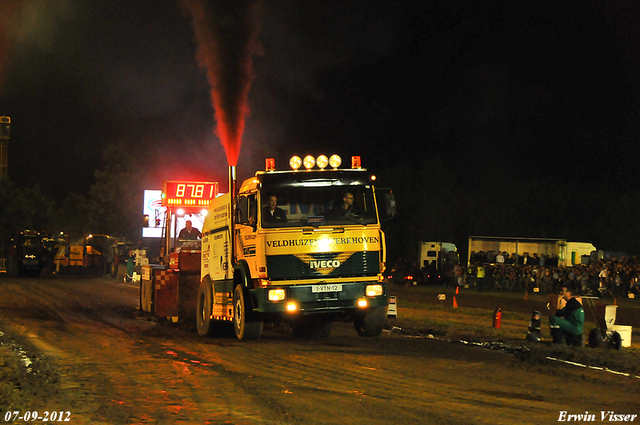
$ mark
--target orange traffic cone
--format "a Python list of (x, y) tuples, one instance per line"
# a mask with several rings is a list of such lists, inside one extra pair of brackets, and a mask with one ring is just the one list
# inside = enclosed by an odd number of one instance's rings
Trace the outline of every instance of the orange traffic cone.
[(528, 300), (528, 292), (529, 291), (525, 292), (524, 300)]
[(454, 295), (453, 300), (453, 308), (458, 308), (458, 304), (456, 300), (456, 298)]
[(614, 297), (614, 300), (613, 305), (618, 305), (617, 302), (617, 298)]
[(459, 294), (459, 286), (457, 286), (456, 289), (455, 293), (456, 295)]

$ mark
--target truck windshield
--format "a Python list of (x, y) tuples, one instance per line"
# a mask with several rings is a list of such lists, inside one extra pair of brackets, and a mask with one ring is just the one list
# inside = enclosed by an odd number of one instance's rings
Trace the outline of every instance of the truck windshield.
[(373, 187), (361, 176), (351, 176), (346, 173), (332, 173), (328, 172), (324, 174), (318, 173), (299, 173), (303, 175), (274, 175), (264, 176), (261, 192), (261, 219), (262, 227), (269, 228), (277, 227), (320, 226), (328, 225), (371, 224), (377, 223), (377, 217), (374, 200)]

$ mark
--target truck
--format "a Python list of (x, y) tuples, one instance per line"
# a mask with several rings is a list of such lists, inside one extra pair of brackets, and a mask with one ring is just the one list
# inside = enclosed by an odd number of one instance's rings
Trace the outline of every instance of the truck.
[(468, 263), (470, 265), (482, 258), (482, 262), (495, 263), (499, 253), (507, 252), (512, 257), (514, 253), (516, 260), (519, 264), (526, 263), (535, 257), (544, 256), (551, 260), (547, 264), (569, 267), (581, 264), (587, 264), (594, 259), (597, 251), (594, 245), (588, 242), (572, 242), (562, 239), (513, 237), (473, 236), (469, 238)]
[(419, 267), (426, 283), (433, 283), (437, 284), (442, 283), (446, 280), (445, 276), (451, 272), (456, 264), (459, 264), (459, 258), (457, 248), (455, 244), (450, 242), (426, 242), (422, 241), (419, 247)]
[[(170, 285), (185, 282), (185, 290), (177, 289), (178, 298), (170, 297), (179, 306), (166, 309), (165, 299), (158, 305), (166, 312), (190, 312), (189, 301), (180, 300), (181, 293), (191, 294), (189, 279), (178, 276), (184, 271), (194, 279), (195, 255), (199, 254), (199, 282), (195, 297), (195, 318), (198, 335), (205, 336), (215, 334), (225, 325), (232, 327), (238, 340), (260, 339), (265, 323), (289, 324), (294, 335), (300, 337), (329, 337), (332, 323), (339, 320), (352, 322), (358, 335), (366, 337), (380, 336), (386, 319), (388, 302), (387, 285), (383, 275), (386, 265), (385, 235), (380, 224), (395, 215), (395, 201), (391, 189), (375, 189), (375, 177), (362, 168), (359, 157), (352, 157), (352, 168), (340, 168), (341, 157), (322, 155), (316, 158), (295, 156), (290, 160), (291, 170), (275, 170), (275, 159), (267, 159), (265, 170), (256, 172), (254, 177), (245, 180), (236, 188), (235, 167), (229, 169), (229, 192), (211, 199), (203, 226), (200, 246), (188, 246), (170, 254), (170, 274), (162, 277)], [(143, 274), (143, 280), (153, 279), (150, 265), (150, 270)]]
[(455, 265), (459, 263), (459, 258), (457, 248), (455, 244), (450, 242), (420, 242), (419, 257), (419, 263), (421, 268), (431, 269), (435, 271), (445, 271), (451, 268)]
[(47, 233), (30, 230), (24, 230), (14, 234), (10, 240), (8, 256), (6, 262), (6, 268), (8, 276), (21, 276), (25, 275), (36, 276), (43, 276), (47, 275), (51, 272), (52, 260), (52, 254), (44, 242), (48, 237)]
[(108, 235), (94, 234), (90, 234), (75, 243), (71, 243), (66, 235), (60, 234), (55, 241), (55, 254), (54, 258), (55, 272), (58, 274), (84, 274), (99, 275), (112, 274), (114, 259), (114, 248), (118, 241)]

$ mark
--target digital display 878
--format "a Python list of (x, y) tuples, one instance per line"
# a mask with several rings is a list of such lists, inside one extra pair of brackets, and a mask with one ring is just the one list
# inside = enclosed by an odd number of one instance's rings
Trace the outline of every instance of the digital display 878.
[(174, 181), (165, 181), (163, 184), (162, 199), (162, 206), (169, 206), (192, 207), (208, 207), (211, 200), (217, 196), (218, 192), (218, 182)]

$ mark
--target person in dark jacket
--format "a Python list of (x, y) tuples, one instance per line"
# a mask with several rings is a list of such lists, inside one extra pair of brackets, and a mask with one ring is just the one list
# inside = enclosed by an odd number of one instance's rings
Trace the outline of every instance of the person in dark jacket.
[(566, 287), (562, 287), (558, 299), (558, 309), (549, 318), (550, 329), (553, 339), (553, 343), (559, 344), (576, 345), (581, 345), (584, 322), (584, 310), (582, 305), (578, 298), (572, 296), (570, 291)]
[(266, 222), (288, 222), (287, 216), (285, 211), (277, 206), (277, 197), (273, 195), (268, 197), (268, 204), (263, 209), (263, 220)]

